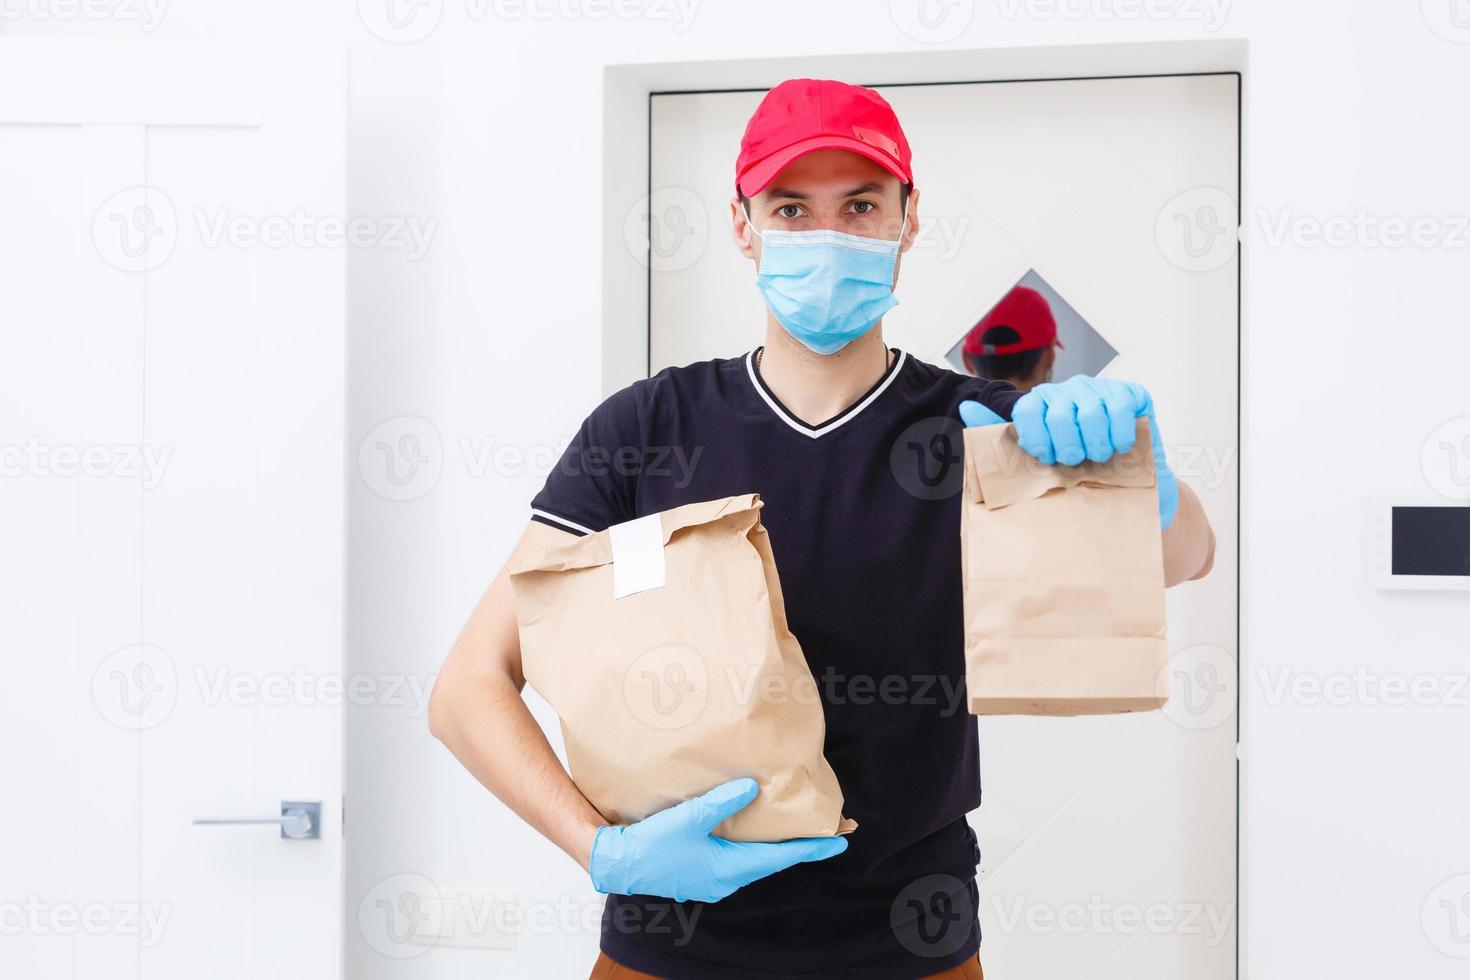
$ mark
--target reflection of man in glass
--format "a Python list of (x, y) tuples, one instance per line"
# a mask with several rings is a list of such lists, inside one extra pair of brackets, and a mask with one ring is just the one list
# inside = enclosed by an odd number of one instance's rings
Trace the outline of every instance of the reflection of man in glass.
[(1008, 381), (1024, 392), (1051, 380), (1056, 348), (1064, 347), (1058, 338), (1055, 319), (1047, 301), (1037, 290), (1017, 285), (968, 333), (962, 349), (965, 364), (970, 373), (984, 379)]

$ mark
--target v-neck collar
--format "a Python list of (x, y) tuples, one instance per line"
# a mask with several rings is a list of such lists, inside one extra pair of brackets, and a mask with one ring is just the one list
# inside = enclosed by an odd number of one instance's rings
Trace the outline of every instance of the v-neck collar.
[(780, 420), (796, 431), (811, 438), (816, 439), (838, 428), (855, 417), (881, 396), (897, 376), (906, 360), (906, 352), (892, 348), (895, 357), (884, 373), (866, 393), (837, 415), (817, 425), (811, 425), (803, 421), (785, 407), (767, 386), (756, 366), (756, 355), (763, 349), (758, 347), (746, 355), (745, 361), (748, 375), (756, 391)]

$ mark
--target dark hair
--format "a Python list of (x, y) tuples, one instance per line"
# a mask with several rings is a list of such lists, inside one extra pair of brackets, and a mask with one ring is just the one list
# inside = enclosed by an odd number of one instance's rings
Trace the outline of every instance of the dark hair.
[[(976, 376), (991, 380), (1013, 381), (1026, 379), (1033, 373), (1044, 355), (1046, 347), (1002, 355), (980, 355), (966, 354), (964, 358), (968, 367)], [(1021, 339), (1018, 332), (1008, 326), (997, 326), (987, 329), (981, 338), (981, 343), (999, 346), (1014, 343)]]

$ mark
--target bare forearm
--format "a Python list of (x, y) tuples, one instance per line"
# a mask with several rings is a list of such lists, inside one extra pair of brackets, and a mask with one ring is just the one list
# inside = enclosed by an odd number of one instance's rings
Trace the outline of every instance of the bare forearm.
[[(596, 830), (607, 822), (574, 785), (521, 696), (524, 682), (511, 584), (503, 569), (483, 595), (442, 666), (430, 700), (429, 720), (431, 730), (476, 779), (520, 817), (586, 868)], [(533, 522), (522, 539), (522, 546), (565, 534)]]
[(486, 788), (526, 822), (587, 868), (595, 830), (606, 822), (575, 787), (509, 676), (473, 680), (439, 702), (442, 710), (434, 715), (434, 732), (466, 769)]
[(1213, 564), (1215, 541), (1207, 516), (1197, 495), (1185, 483), (1179, 482), (1179, 505), (1173, 522), (1163, 533), (1163, 549), (1165, 580), (1166, 588), (1187, 581), (1202, 578), (1209, 572)]

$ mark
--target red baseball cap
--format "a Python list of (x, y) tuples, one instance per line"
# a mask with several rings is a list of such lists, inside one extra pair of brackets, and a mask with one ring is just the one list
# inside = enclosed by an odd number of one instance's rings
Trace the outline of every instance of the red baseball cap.
[[(1045, 298), (1037, 290), (1024, 286), (1016, 286), (971, 329), (964, 342), (963, 354), (973, 356), (1006, 355), (1053, 346), (1064, 347), (1057, 336), (1055, 318)], [(996, 327), (1008, 327), (1019, 335), (1018, 341), (999, 345), (982, 343), (982, 338), (987, 331)]]
[(893, 108), (881, 95), (870, 89), (831, 80), (791, 79), (770, 89), (747, 124), (736, 165), (736, 192), (749, 198), (767, 186), (779, 171), (798, 157), (822, 149), (841, 149), (855, 152), (881, 165), (905, 184), (913, 185), (910, 148)]

